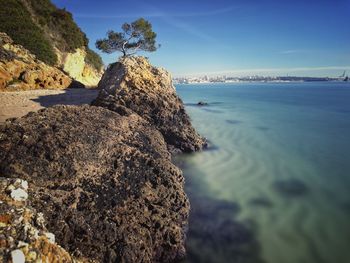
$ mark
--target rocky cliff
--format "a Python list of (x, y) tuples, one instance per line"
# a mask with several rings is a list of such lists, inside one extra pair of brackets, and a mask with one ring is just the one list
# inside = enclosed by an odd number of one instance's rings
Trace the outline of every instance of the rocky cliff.
[(0, 91), (26, 90), (29, 89), (61, 89), (68, 88), (72, 83), (72, 79), (57, 68), (48, 65), (39, 60), (27, 50), (21, 46), (14, 44), (11, 38), (4, 33), (0, 33)]
[(91, 87), (96, 86), (102, 75), (103, 65), (102, 58), (88, 47), (88, 39), (74, 21), (71, 13), (64, 9), (59, 9), (49, 0), (0, 0), (0, 32), (4, 32), (13, 39), (14, 43), (22, 46), (31, 53), (38, 59), (48, 65), (53, 66), (61, 70), (71, 78), (82, 83), (86, 86)]
[[(29, 199), (32, 206), (43, 214), (47, 221), (47, 229), (55, 234), (57, 243), (77, 257), (82, 257), (99, 262), (171, 262), (184, 256), (184, 241), (189, 209), (189, 204), (183, 189), (184, 180), (181, 171), (172, 163), (166, 144), (161, 133), (145, 119), (125, 108), (118, 113), (100, 107), (86, 106), (57, 106), (29, 114), (25, 117), (8, 121), (0, 127), (0, 174), (7, 178), (20, 178), (29, 182)], [(11, 217), (13, 212), (6, 211)]]
[(122, 106), (132, 111), (137, 113), (157, 128), (162, 134), (171, 151), (193, 152), (202, 149), (206, 144), (205, 140), (197, 134), (191, 124), (188, 116), (185, 111), (182, 101), (177, 95), (173, 85), (170, 73), (163, 69), (152, 66), (146, 58), (142, 57), (127, 57), (119, 59), (120, 61), (109, 66), (98, 85), (101, 90), (98, 97), (92, 104), (98, 106), (104, 107), (118, 112)]

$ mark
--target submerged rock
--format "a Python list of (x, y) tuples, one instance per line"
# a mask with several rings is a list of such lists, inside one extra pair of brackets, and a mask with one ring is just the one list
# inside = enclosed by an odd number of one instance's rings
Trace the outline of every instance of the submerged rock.
[(303, 196), (309, 192), (309, 189), (307, 185), (301, 181), (297, 179), (288, 179), (284, 180), (278, 180), (273, 183), (273, 186), (276, 191), (280, 194), (285, 197), (298, 197)]
[(197, 104), (197, 106), (207, 106), (208, 104), (208, 103), (203, 101), (199, 101)]
[(119, 105), (129, 109), (135, 112), (155, 126), (162, 134), (170, 149), (176, 149), (185, 152), (192, 152), (200, 149), (206, 145), (205, 140), (199, 136), (192, 126), (189, 118), (185, 111), (182, 101), (177, 95), (171, 79), (170, 73), (163, 69), (154, 67), (143, 57), (127, 57), (122, 59), (118, 62), (110, 65), (104, 74), (98, 86), (101, 90), (98, 97), (92, 104), (113, 110)]
[[(185, 252), (184, 245), (185, 230), (189, 211), (189, 204), (183, 189), (183, 173), (170, 161), (170, 155), (161, 133), (139, 116), (126, 108), (117, 107), (123, 115), (100, 107), (86, 106), (57, 106), (29, 114), (23, 118), (8, 121), (0, 127), (0, 175), (11, 178), (20, 178), (29, 182), (29, 198), (33, 207), (42, 212), (47, 222), (47, 228), (55, 234), (56, 241), (75, 256), (87, 258), (101, 262), (170, 262), (183, 256)], [(166, 95), (171, 96), (177, 101), (175, 93)], [(198, 135), (194, 133), (198, 141), (202, 141)], [(194, 131), (189, 125), (187, 129)]]

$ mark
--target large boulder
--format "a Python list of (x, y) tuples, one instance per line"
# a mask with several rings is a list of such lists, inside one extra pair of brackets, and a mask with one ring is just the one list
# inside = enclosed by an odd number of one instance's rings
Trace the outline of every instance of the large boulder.
[(114, 110), (117, 104), (126, 107), (137, 113), (156, 127), (162, 134), (170, 150), (179, 150), (185, 152), (191, 152), (199, 150), (206, 144), (204, 139), (198, 135), (192, 126), (189, 118), (185, 111), (182, 101), (177, 95), (173, 85), (170, 73), (163, 69), (152, 66), (145, 57), (126, 57), (120, 59), (118, 63), (111, 64), (105, 72), (98, 86), (101, 90), (98, 97), (92, 104)]
[(70, 87), (72, 83), (72, 79), (60, 70), (54, 67), (48, 65), (39, 60), (32, 54), (22, 46), (14, 44), (9, 36), (0, 32), (0, 91), (28, 90), (29, 89), (64, 89)]
[(27, 180), (30, 186), (29, 198), (33, 207), (42, 212), (47, 221), (47, 229), (54, 233), (59, 244), (76, 257), (88, 258), (100, 262), (170, 262), (182, 257), (185, 253), (184, 241), (189, 209), (189, 204), (183, 189), (183, 174), (171, 161), (171, 157), (161, 133), (138, 115), (119, 108), (125, 116), (103, 108), (84, 105), (86, 106), (57, 106), (29, 114), (22, 118), (8, 121), (0, 127), (0, 175), (6, 177)]

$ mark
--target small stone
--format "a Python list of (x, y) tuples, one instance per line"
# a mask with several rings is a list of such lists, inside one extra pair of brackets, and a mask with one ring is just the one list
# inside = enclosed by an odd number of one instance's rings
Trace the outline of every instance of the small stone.
[(30, 251), (27, 256), (27, 260), (29, 261), (33, 261), (37, 259), (37, 253), (34, 251)]
[(47, 238), (50, 243), (55, 243), (55, 235), (53, 233), (47, 232), (43, 234), (47, 237)]
[(13, 250), (11, 253), (12, 262), (15, 263), (25, 263), (25, 256), (23, 252), (19, 249), (15, 249), (17, 250)]
[(25, 201), (28, 197), (28, 196), (27, 192), (22, 189), (15, 189), (13, 190), (12, 190), (10, 195), (12, 199), (14, 199), (16, 201)]
[(28, 188), (28, 182), (24, 180), (23, 179), (21, 185), (24, 190), (27, 190)]
[(45, 221), (43, 213), (39, 212), (38, 214), (37, 212), (36, 223), (37, 225), (41, 227), (44, 227), (45, 223)]
[(21, 241), (19, 241), (17, 247), (20, 248), (28, 246), (29, 244), (25, 242)]
[(17, 188), (13, 185), (11, 184), (5, 189), (10, 192), (15, 189)]

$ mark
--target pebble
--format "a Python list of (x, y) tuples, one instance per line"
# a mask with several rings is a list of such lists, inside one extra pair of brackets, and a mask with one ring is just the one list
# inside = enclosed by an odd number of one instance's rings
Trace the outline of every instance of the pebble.
[(44, 234), (47, 238), (49, 242), (54, 244), (55, 242), (55, 235), (53, 233), (48, 232), (44, 233)]
[(28, 190), (28, 182), (24, 180), (22, 180), (21, 185), (24, 190)]
[(25, 201), (28, 197), (28, 195), (26, 191), (22, 189), (16, 189), (12, 190), (10, 195), (13, 200), (18, 201)]
[(17, 247), (20, 248), (29, 246), (29, 244), (25, 242), (21, 241), (19, 241)]
[(11, 253), (12, 262), (15, 263), (25, 263), (25, 256), (23, 252), (19, 249), (15, 249), (17, 250), (13, 250)]

